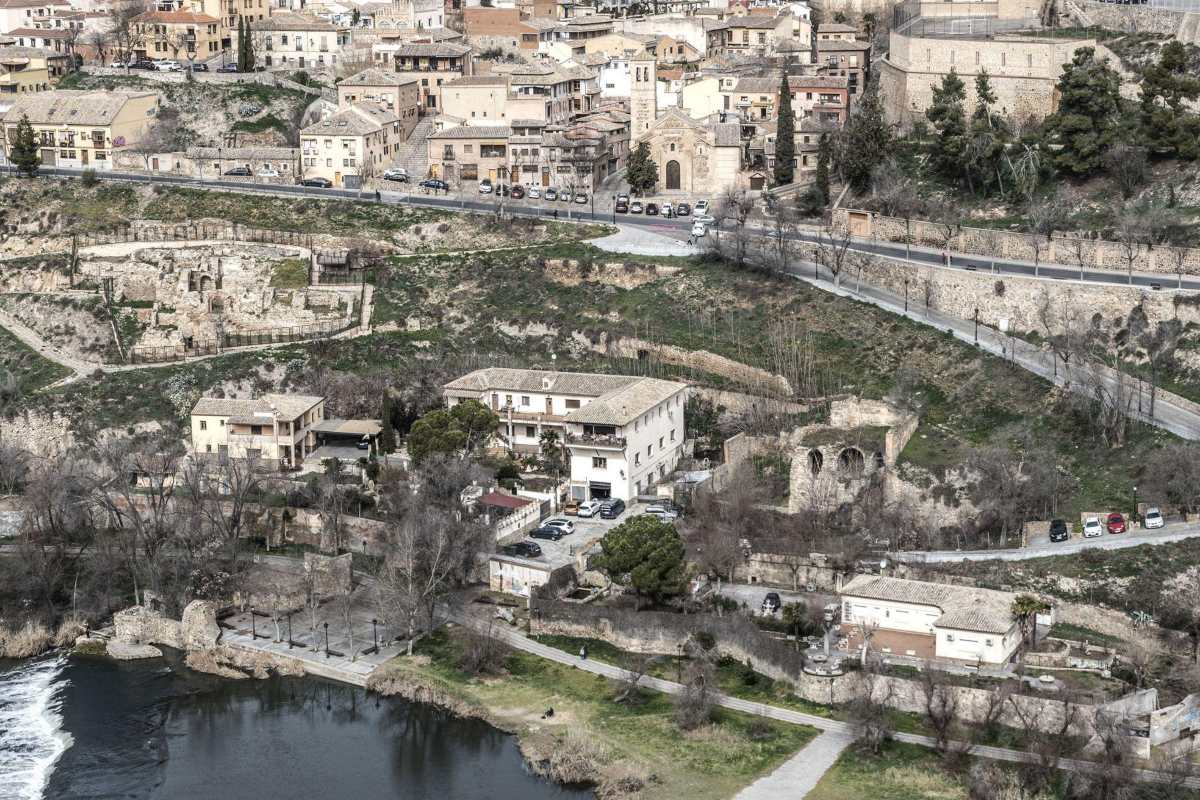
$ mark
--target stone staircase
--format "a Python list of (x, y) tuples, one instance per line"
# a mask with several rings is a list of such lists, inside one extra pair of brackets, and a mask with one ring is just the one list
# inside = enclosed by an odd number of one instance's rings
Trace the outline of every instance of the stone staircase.
[(433, 117), (426, 117), (419, 120), (407, 141), (399, 146), (393, 162), (393, 166), (404, 168), (414, 180), (420, 180), (428, 176), (428, 149), (427, 138), (433, 131)]

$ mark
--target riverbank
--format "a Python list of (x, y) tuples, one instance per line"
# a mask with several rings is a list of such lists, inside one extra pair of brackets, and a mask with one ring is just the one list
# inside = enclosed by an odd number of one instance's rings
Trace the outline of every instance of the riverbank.
[(762, 719), (725, 709), (714, 709), (712, 722), (693, 731), (682, 731), (674, 724), (671, 698), (646, 690), (635, 705), (616, 702), (617, 688), (605, 678), (519, 652), (508, 653), (499, 674), (475, 678), (458, 667), (462, 647), (461, 630), (450, 627), (420, 641), (413, 657), (397, 657), (376, 671), (367, 684), (374, 691), (438, 705), (458, 715), (478, 718), (516, 735), (527, 762), (537, 774), (595, 784), (598, 798), (637, 796), (646, 800), (725, 800), (756, 779), (778, 767), (818, 733), (812, 728)]

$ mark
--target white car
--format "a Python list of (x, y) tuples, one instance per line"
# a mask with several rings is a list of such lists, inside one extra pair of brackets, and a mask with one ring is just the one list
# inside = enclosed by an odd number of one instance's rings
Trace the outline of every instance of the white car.
[(593, 517), (598, 514), (601, 506), (601, 502), (597, 500), (589, 500), (580, 503), (577, 516), (584, 518), (588, 518)]
[(491, 194), (493, 191), (493, 186), (489, 180), (485, 179), (479, 183), (478, 190), (480, 194)]
[(693, 216), (694, 224), (701, 223), (708, 225), (712, 225), (716, 222), (715, 217), (706, 213), (701, 214), (697, 214)]
[(660, 214), (663, 216), (670, 216), (674, 209), (673, 205), (669, 202), (665, 202), (660, 205)]
[(1159, 508), (1155, 507), (1149, 507), (1144, 515), (1143, 522), (1145, 528), (1150, 529), (1162, 528), (1166, 524)]
[(678, 518), (678, 514), (672, 510), (662, 505), (651, 505), (645, 510), (644, 515), (653, 516), (665, 522), (672, 522)]
[(707, 214), (709, 210), (709, 202), (707, 199), (703, 199), (696, 202), (693, 207), (693, 214), (696, 216), (702, 216)]
[(549, 527), (558, 529), (564, 534), (570, 534), (574, 532), (575, 528), (574, 523), (567, 519), (560, 517), (557, 517), (546, 520), (540, 524), (544, 527)]
[(529, 199), (540, 199), (542, 195), (539, 187), (534, 186), (529, 188), (527, 195)]
[(384, 180), (406, 183), (409, 181), (409, 176), (405, 168), (390, 168), (385, 171), (382, 176)]
[(1100, 521), (1097, 517), (1090, 517), (1084, 522), (1083, 531), (1083, 537), (1088, 538), (1099, 537), (1103, 535), (1103, 527)]
[(258, 177), (265, 178), (276, 178), (280, 177), (280, 172), (270, 165), (264, 165), (257, 172)]
[(173, 60), (161, 60), (155, 62), (155, 69), (159, 71), (182, 71), (183, 69), (182, 65)]
[(704, 222), (697, 220), (693, 222), (691, 230), (691, 235), (696, 238), (703, 238), (707, 233), (707, 226)]

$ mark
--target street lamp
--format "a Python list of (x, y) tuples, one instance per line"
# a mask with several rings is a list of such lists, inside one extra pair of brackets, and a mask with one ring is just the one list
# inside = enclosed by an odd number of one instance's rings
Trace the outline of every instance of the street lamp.
[(328, 659), (330, 655), (329, 646), (329, 623), (324, 621), (323, 625), (325, 634), (325, 657)]
[(289, 613), (287, 618), (288, 622), (288, 649), (292, 649), (293, 645), (292, 624), (292, 618), (293, 614)]
[(372, 621), (373, 631), (373, 646), (376, 653), (378, 652), (379, 647), (378, 643), (377, 630), (377, 619), (373, 617)]
[(1138, 517), (1138, 505), (1137, 498), (1138, 490), (1136, 484), (1133, 487), (1133, 520), (1136, 524)]
[[(255, 624), (255, 616), (252, 607), (250, 610), (250, 617), (252, 633), (252, 641), (257, 639)], [(1135, 490), (1135, 498), (1136, 496), (1136, 488)]]

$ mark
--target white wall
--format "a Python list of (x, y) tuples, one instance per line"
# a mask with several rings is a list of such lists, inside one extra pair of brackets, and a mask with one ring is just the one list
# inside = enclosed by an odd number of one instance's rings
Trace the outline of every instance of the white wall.
[(968, 661), (978, 660), (986, 663), (999, 664), (1007, 662), (1020, 644), (1020, 633), (1016, 623), (1006, 634), (984, 633), (951, 629), (938, 628), (936, 634), (935, 657), (946, 658)]
[(842, 618), (843, 622), (873, 624), (882, 629), (926, 634), (935, 633), (934, 623), (943, 613), (937, 606), (918, 605), (880, 600), (851, 597), (843, 597)]
[(629, 61), (612, 59), (609, 63), (601, 68), (599, 74), (599, 82), (602, 98), (629, 98), (631, 90), (631, 75)]

